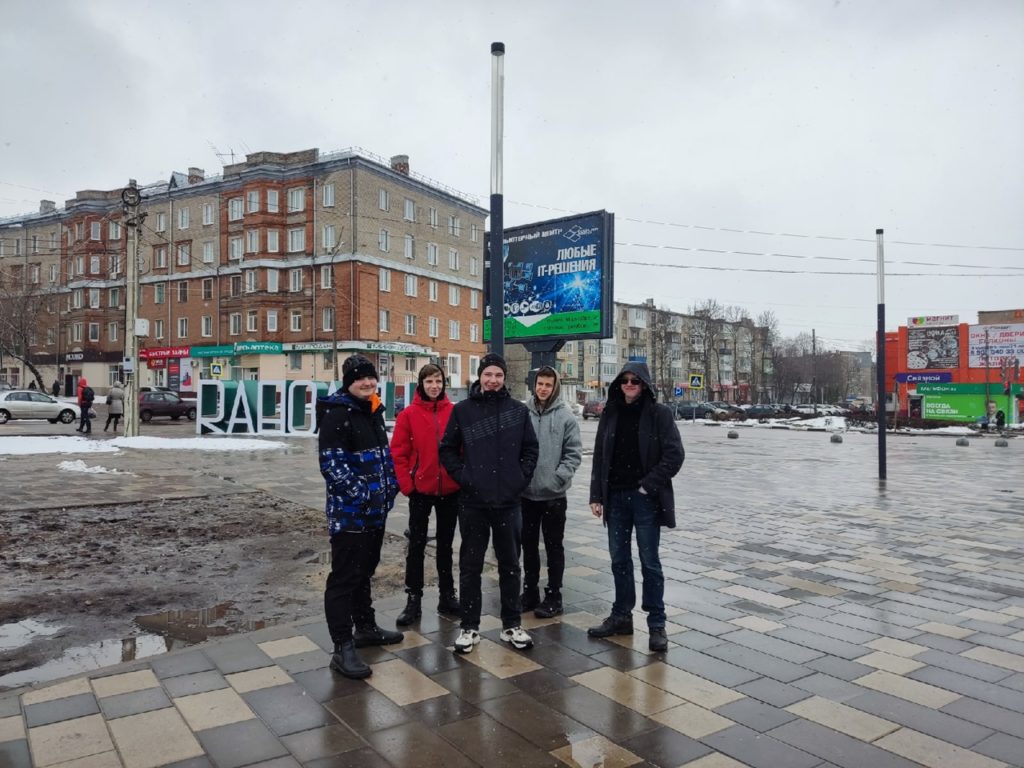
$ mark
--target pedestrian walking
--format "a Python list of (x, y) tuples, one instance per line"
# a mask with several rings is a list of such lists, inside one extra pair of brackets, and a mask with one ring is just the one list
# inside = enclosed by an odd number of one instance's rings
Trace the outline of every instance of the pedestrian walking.
[(117, 433), (120, 419), (124, 413), (124, 392), (122, 383), (118, 381), (113, 384), (107, 395), (108, 415), (103, 431), (107, 431), (109, 427), (113, 424), (113, 431)]
[[(527, 404), (532, 425), (539, 443), (539, 459), (531, 481), (522, 497), (523, 532), (522, 537), (523, 586), (521, 605), (523, 611), (533, 611), (537, 618), (550, 618), (564, 613), (561, 590), (565, 563), (563, 541), (567, 508), (566, 494), (583, 459), (579, 424), (569, 407), (560, 397), (560, 379), (556, 369), (544, 365), (536, 373), (532, 398)], [(538, 543), (542, 532), (547, 563), (548, 579), (543, 602), (539, 592), (540, 559)]]
[(439, 592), (438, 613), (459, 615), (460, 607), (454, 584), (452, 546), (458, 519), (458, 485), (441, 465), (438, 453), (439, 444), (451, 415), (453, 405), (446, 395), (444, 373), (438, 365), (428, 364), (420, 369), (413, 402), (398, 414), (393, 433), (391, 448), (400, 490), (409, 500), (409, 523), (405, 578), (407, 604), (396, 620), (398, 627), (407, 626), (421, 618), (424, 581), (424, 557), (431, 509), (435, 511), (436, 527), (436, 565)]
[(402, 633), (383, 629), (377, 625), (371, 597), (371, 579), (379, 562), (387, 516), (399, 491), (384, 422), (384, 407), (377, 393), (378, 374), (369, 359), (357, 353), (343, 362), (343, 389), (318, 401), (319, 445), (319, 467), (326, 484), (326, 510), (332, 557), (331, 571), (327, 578), (324, 597), (326, 619), (334, 647), (330, 667), (346, 677), (358, 679), (372, 675), (372, 670), (360, 657), (356, 648), (397, 643), (403, 639)]
[(665, 628), (664, 581), (659, 552), (661, 527), (675, 528), (674, 496), (671, 479), (679, 472), (684, 460), (683, 445), (671, 411), (667, 406), (657, 403), (648, 368), (644, 363), (628, 362), (610, 386), (608, 400), (599, 422), (594, 451), (590, 491), (590, 505), (593, 516), (603, 517), (607, 530), (615, 592), (611, 613), (601, 624), (587, 630), (591, 637), (633, 634), (632, 612), (636, 603), (636, 589), (631, 551), (632, 534), (635, 529), (643, 579), (641, 608), (647, 613), (650, 651), (661, 652), (667, 650), (668, 644)]
[(77, 386), (77, 401), (81, 411), (80, 420), (80, 425), (75, 431), (86, 434), (91, 434), (92, 407), (94, 402), (95, 396), (94, 390), (89, 386), (86, 377), (79, 378)]
[(52, 393), (53, 397), (57, 397), (60, 394), (61, 386), (59, 379), (55, 379), (55, 380), (52, 386)]
[(489, 353), (480, 360), (477, 381), (471, 385), (469, 398), (455, 405), (439, 448), (440, 462), (461, 488), (459, 520), (461, 543), (459, 558), (461, 607), (461, 631), (455, 642), (455, 652), (468, 653), (478, 644), (481, 607), (481, 575), (488, 542), (491, 537), (498, 563), (502, 627), (500, 639), (518, 649), (532, 647), (533, 640), (521, 626), (521, 613), (519, 609), (521, 532), (520, 497), (532, 478), (538, 457), (538, 446), (526, 406), (512, 398), (505, 384), (507, 365), (500, 355)]

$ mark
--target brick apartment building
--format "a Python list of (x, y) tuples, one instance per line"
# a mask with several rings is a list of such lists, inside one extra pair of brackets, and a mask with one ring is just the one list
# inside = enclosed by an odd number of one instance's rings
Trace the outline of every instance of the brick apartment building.
[[(148, 335), (140, 340), (140, 384), (190, 389), (219, 365), (224, 377), (239, 379), (334, 379), (342, 358), (356, 350), (374, 359), (383, 380), (399, 387), (413, 382), (422, 363), (439, 359), (456, 387), (467, 387), (483, 351), (481, 321), (485, 209), (461, 193), (411, 172), (406, 155), (387, 161), (357, 148), (325, 155), (312, 149), (290, 153), (257, 152), (210, 178), (198, 167), (141, 189), (139, 240), (139, 317), (149, 321)], [(59, 375), (67, 388), (84, 375), (101, 390), (123, 376), (126, 283), (125, 266), (134, 242), (118, 190), (80, 192), (61, 209), (44, 200), (38, 213), (0, 220), (0, 299), (29, 295), (33, 307), (7, 307), (8, 314), (36, 316), (26, 336), (32, 362), (47, 384)], [(0, 362), (0, 378), (24, 387), (33, 376), (24, 364), (9, 355)]]

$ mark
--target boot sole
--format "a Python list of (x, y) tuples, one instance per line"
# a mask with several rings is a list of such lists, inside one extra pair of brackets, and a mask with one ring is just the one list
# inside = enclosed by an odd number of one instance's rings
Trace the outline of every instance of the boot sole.
[(534, 611), (534, 617), (543, 619), (552, 618), (564, 614), (564, 609), (559, 609), (556, 611), (543, 611), (539, 609)]
[(351, 679), (364, 679), (372, 675), (372, 668), (367, 668), (366, 672), (354, 673), (346, 671), (340, 666), (336, 664), (332, 661), (330, 664), (330, 668), (344, 677)]
[(357, 641), (359, 640), (354, 641), (354, 646), (357, 648), (361, 648), (381, 646), (394, 644), (398, 644), (402, 642), (402, 638), (388, 641), (387, 640)]
[(404, 619), (400, 616), (396, 621), (396, 626), (405, 627), (409, 626), (418, 621), (423, 617), (421, 613), (411, 617)]
[(613, 636), (618, 635), (633, 635), (634, 633), (632, 628), (627, 631), (622, 631), (618, 630), (608, 633), (600, 632), (602, 633), (594, 633), (588, 630), (588, 636), (596, 638), (604, 638)]

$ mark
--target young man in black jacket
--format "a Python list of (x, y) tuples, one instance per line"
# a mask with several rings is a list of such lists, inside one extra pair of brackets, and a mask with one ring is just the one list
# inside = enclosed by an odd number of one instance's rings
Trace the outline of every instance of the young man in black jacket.
[(343, 362), (343, 389), (317, 402), (317, 409), (324, 414), (319, 420), (319, 466), (326, 483), (326, 509), (332, 554), (332, 566), (325, 587), (325, 613), (334, 648), (330, 666), (346, 677), (357, 679), (368, 677), (373, 671), (358, 655), (356, 647), (397, 643), (403, 639), (403, 633), (382, 629), (376, 624), (370, 582), (380, 558), (387, 516), (393, 505), (399, 489), (384, 422), (384, 407), (377, 393), (377, 374), (371, 360), (357, 353)]
[(674, 496), (671, 481), (681, 468), (684, 458), (682, 442), (670, 408), (656, 402), (650, 374), (645, 363), (629, 362), (610, 386), (608, 400), (599, 422), (592, 464), (590, 503), (593, 516), (605, 518), (615, 587), (615, 598), (610, 616), (600, 625), (589, 629), (588, 634), (594, 638), (633, 633), (632, 612), (637, 601), (631, 548), (632, 530), (636, 530), (643, 582), (641, 608), (648, 613), (649, 649), (657, 652), (666, 651), (668, 644), (665, 629), (664, 582), (659, 553), (661, 526), (675, 528)]
[(461, 489), (460, 530), (462, 540), (459, 557), (462, 630), (455, 642), (456, 652), (469, 653), (479, 641), (479, 626), (481, 610), (481, 574), (489, 537), (493, 534), (495, 552), (498, 562), (502, 625), (501, 639), (518, 649), (530, 648), (534, 642), (522, 628), (519, 608), (521, 529), (520, 497), (532, 478), (538, 456), (538, 444), (526, 406), (511, 397), (504, 383), (508, 367), (500, 355), (489, 353), (481, 360), (478, 372), (479, 380), (471, 386), (469, 398), (455, 405), (439, 447), (439, 457), (442, 464)]

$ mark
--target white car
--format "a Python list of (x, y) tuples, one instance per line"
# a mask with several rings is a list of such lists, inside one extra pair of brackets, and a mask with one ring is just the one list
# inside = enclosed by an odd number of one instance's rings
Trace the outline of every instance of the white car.
[(69, 424), (79, 419), (81, 410), (77, 404), (64, 402), (36, 390), (12, 390), (0, 392), (0, 425), (12, 419), (45, 419), (53, 423), (59, 422)]

